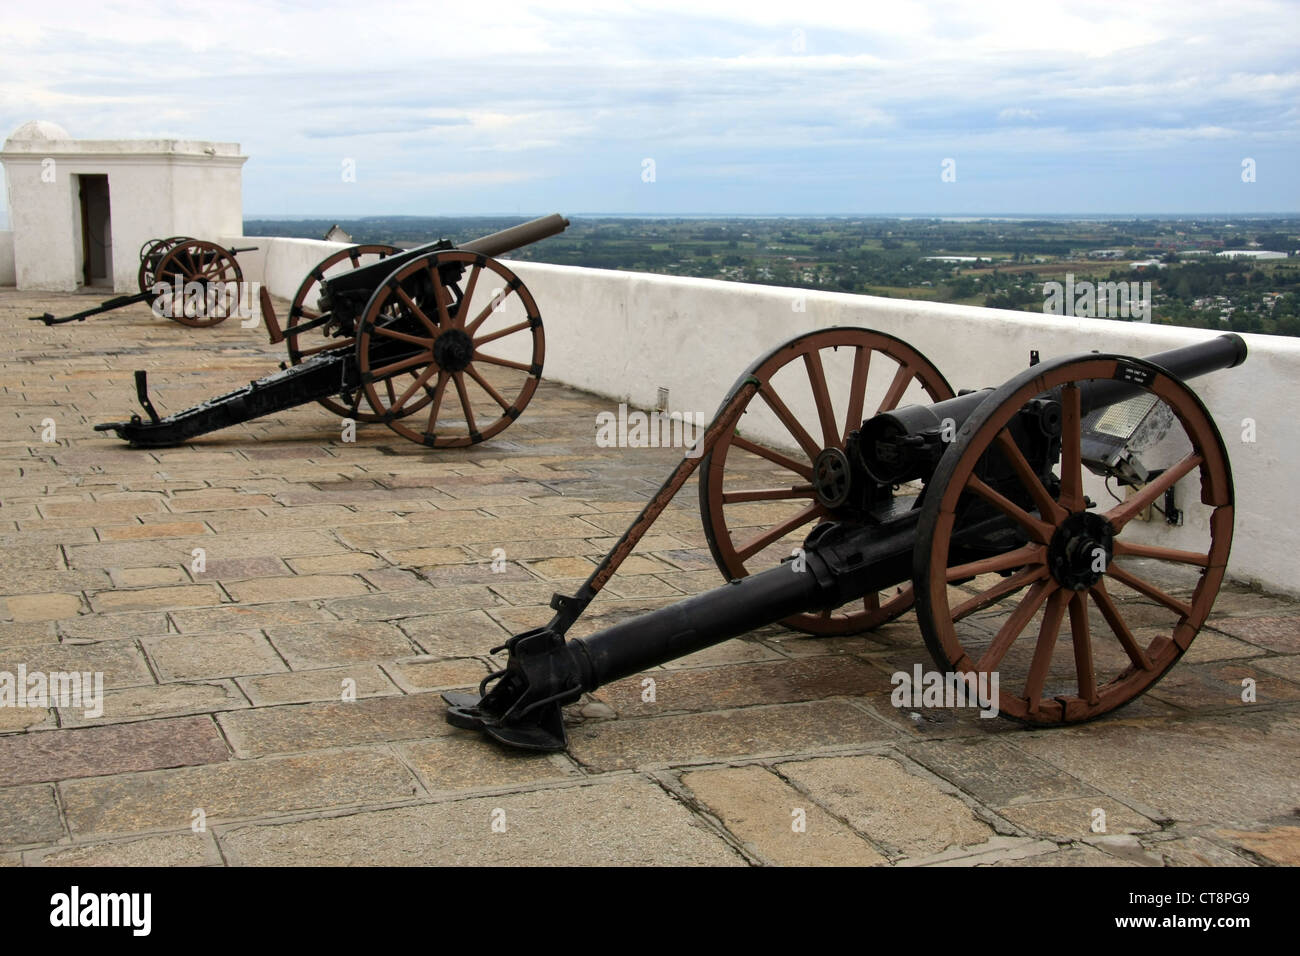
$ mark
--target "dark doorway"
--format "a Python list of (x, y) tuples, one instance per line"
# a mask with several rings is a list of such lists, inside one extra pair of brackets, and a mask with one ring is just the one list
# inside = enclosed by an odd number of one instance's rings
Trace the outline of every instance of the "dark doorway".
[(111, 221), (108, 176), (99, 174), (77, 176), (80, 211), (82, 281), (87, 286), (112, 284)]

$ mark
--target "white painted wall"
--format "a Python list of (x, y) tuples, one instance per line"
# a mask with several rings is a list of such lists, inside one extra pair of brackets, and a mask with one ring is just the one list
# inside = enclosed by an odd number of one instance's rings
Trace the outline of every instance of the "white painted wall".
[(0, 235), (0, 286), (11, 286), (15, 284), (15, 277), (13, 233), (8, 231), (2, 231)]
[[(757, 356), (802, 332), (834, 326), (863, 326), (903, 338), (936, 364), (955, 389), (996, 386), (1027, 366), (1030, 349), (1037, 349), (1044, 360), (1096, 350), (1141, 356), (1200, 341), (1216, 333), (1140, 323), (1051, 316), (856, 295), (816, 292), (680, 277), (514, 262), (515, 269), (538, 301), (546, 333), (545, 377), (643, 408), (655, 407), (658, 386), (669, 388), (671, 410), (712, 414), (733, 382)], [(1236, 526), (1230, 568), (1233, 577), (1285, 593), (1300, 594), (1300, 560), (1297, 556), (1295, 521), (1300, 512), (1300, 341), (1290, 337), (1245, 336), (1252, 353), (1243, 367), (1198, 378), (1193, 385), (1217, 421), (1229, 450), (1236, 484)], [(309, 268), (339, 245), (317, 241), (226, 237), (231, 244), (262, 244), (265, 272), (244, 266), (248, 279), (262, 279), (274, 295), (291, 297)], [(1201, 531), (1194, 525), (1174, 529), (1157, 522), (1134, 527), (1134, 533), (1177, 548)], [(1242, 442), (1242, 421), (1254, 418), (1258, 441)], [(1110, 500), (1096, 483), (1086, 489), (1095, 500)], [(1182, 499), (1191, 494), (1191, 477), (1178, 488)], [(791, 308), (802, 297), (805, 312)]]
[(238, 144), (163, 140), (82, 141), (24, 134), (30, 123), (5, 142), (0, 161), (4, 164), (12, 231), (16, 281), (19, 289), (72, 292), (81, 284), (81, 231), (76, 176), (105, 173), (109, 181), (114, 291), (122, 293), (138, 292), (139, 249), (149, 239), (180, 235), (207, 239), (242, 230), (242, 165), (248, 157), (239, 155)]

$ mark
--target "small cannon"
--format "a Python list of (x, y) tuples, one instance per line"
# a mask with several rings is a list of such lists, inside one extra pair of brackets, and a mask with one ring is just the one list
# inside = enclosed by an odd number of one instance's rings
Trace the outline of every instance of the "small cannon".
[[(995, 687), (999, 713), (1037, 726), (1089, 721), (1138, 697), (1169, 672), (1207, 619), (1224, 575), (1233, 529), (1233, 484), (1225, 445), (1207, 409), (1183, 380), (1244, 362), (1246, 343), (1232, 334), (1142, 359), (1096, 352), (1033, 365), (1001, 386), (955, 395), (932, 362), (897, 338), (864, 329), (833, 328), (801, 335), (756, 361), (735, 383), (708, 428), (579, 590), (552, 597), (552, 622), (510, 638), (506, 666), (483, 680), (477, 694), (445, 693), (448, 722), (527, 750), (558, 750), (568, 746), (560, 707), (608, 683), (778, 621), (816, 635), (869, 631), (914, 607), (925, 642), (939, 669), (972, 687)], [(583, 637), (566, 640), (566, 633), (697, 467), (703, 529), (726, 585)], [(1154, 507), (1197, 544), (1177, 549), (1146, 543), (1135, 529)], [(778, 440), (762, 443), (737, 429), (746, 412), (765, 419)], [(1121, 589), (1150, 602), (1140, 623), (1130, 621)], [(1109, 491), (1116, 500), (1103, 508), (1085, 493), (1085, 471), (1092, 492)], [(838, 413), (831, 401), (831, 382), (848, 385)], [(1185, 477), (1196, 489), (1176, 506), (1175, 488)], [(1165, 582), (1180, 567), (1188, 579), (1185, 592)], [(1123, 499), (1110, 488), (1111, 479), (1127, 490)], [(807, 409), (805, 427), (792, 408)]]
[[(146, 372), (135, 372), (137, 399), (150, 418), (97, 425), (140, 447), (168, 446), (257, 417), (316, 401), (339, 415), (357, 421), (386, 423), (404, 437), (431, 447), (459, 447), (477, 443), (497, 435), (520, 415), (539, 385), (544, 356), (544, 332), (537, 305), (524, 283), (495, 257), (564, 231), (569, 222), (557, 213), (456, 246), (446, 239), (405, 251), (386, 246), (354, 246), (324, 259), (301, 284), (282, 329), (266, 288), (260, 289), (260, 307), (272, 343), (286, 342), (291, 360), (278, 372), (186, 410), (160, 418), (149, 397)], [(449, 410), (448, 392), (455, 394), (459, 411)], [(420, 414), (416, 425), (402, 420)]]
[(231, 313), (231, 307), (238, 302), (244, 277), (235, 255), (241, 252), (256, 251), (257, 247), (227, 248), (211, 242), (187, 237), (148, 240), (140, 249), (140, 264), (137, 276), (139, 294), (110, 299), (93, 308), (60, 319), (49, 313), (28, 318), (49, 325), (68, 323), (143, 302), (154, 301), (157, 313), (189, 327), (208, 327), (224, 321)]

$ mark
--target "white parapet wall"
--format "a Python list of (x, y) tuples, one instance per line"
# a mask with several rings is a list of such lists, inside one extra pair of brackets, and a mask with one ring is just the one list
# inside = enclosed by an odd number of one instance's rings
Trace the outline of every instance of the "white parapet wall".
[[(1044, 360), (1092, 351), (1142, 356), (1205, 340), (1217, 333), (1141, 323), (1043, 315), (906, 300), (524, 262), (512, 262), (538, 302), (546, 334), (545, 378), (571, 385), (635, 407), (654, 408), (661, 388), (668, 388), (670, 410), (711, 415), (736, 378), (760, 355), (799, 333), (836, 326), (861, 326), (902, 338), (927, 356), (957, 389), (998, 385), (1026, 367), (1032, 349)], [(1230, 576), (1280, 593), (1300, 594), (1300, 569), (1294, 524), (1300, 512), (1300, 340), (1284, 337), (1247, 335), (1251, 355), (1243, 366), (1196, 379), (1193, 386), (1217, 420), (1230, 456), (1236, 485), (1236, 522)], [(241, 256), (247, 278), (263, 281), (274, 295), (290, 298), (311, 267), (341, 245), (316, 241), (227, 236), (227, 243), (262, 246), (258, 253)], [(1134, 533), (1172, 547), (1188, 546), (1200, 527), (1171, 528), (1154, 521)], [(1180, 495), (1192, 495), (1195, 472), (1179, 488)], [(1102, 501), (1100, 485), (1089, 485), (1089, 494)]]

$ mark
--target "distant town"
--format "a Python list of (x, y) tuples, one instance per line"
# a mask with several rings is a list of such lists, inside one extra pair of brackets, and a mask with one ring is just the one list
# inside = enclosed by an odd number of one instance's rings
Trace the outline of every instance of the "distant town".
[[(1202, 328), (1300, 336), (1300, 217), (1083, 219), (935, 218), (703, 218), (657, 219), (574, 217), (566, 233), (513, 254), (515, 258), (588, 267), (628, 270), (1039, 312), (1096, 316)], [(368, 217), (357, 219), (248, 219), (244, 228), (247, 235), (286, 236), (411, 246), (443, 237), (461, 240), (516, 224), (521, 218)]]

